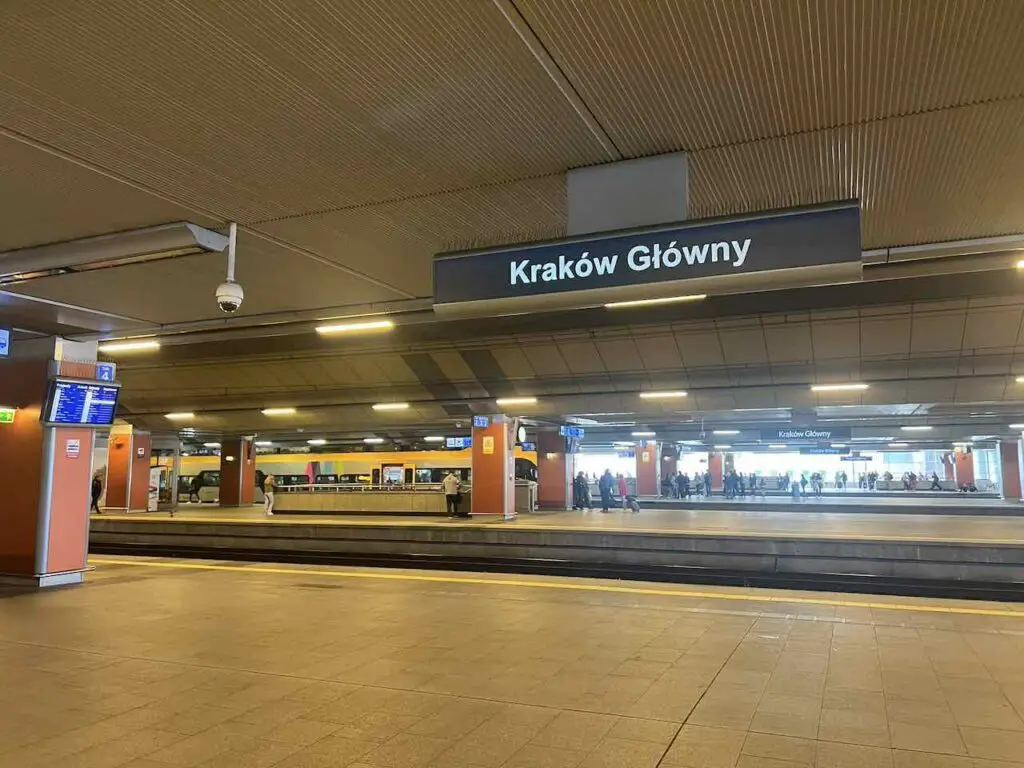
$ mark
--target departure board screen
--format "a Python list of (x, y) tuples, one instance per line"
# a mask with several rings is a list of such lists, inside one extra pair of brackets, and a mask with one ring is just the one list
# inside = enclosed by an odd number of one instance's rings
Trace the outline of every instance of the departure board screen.
[(49, 395), (43, 415), (43, 421), (48, 424), (61, 425), (112, 426), (116, 411), (119, 387), (107, 385), (60, 379), (51, 381)]

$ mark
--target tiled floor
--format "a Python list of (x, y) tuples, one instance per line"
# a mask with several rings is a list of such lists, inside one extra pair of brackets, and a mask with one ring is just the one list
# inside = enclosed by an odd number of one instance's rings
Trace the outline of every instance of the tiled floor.
[(325, 768), (339, 766), (386, 768), (634, 768), (809, 768), (1007, 768), (1024, 762), (1024, 606), (558, 579), (543, 577), (95, 558), (97, 569), (83, 588), (39, 594), (0, 594), (0, 765), (4, 768)]
[[(413, 526), (500, 526), (525, 529), (543, 528), (675, 533), (690, 535), (859, 539), (974, 542), (1024, 545), (1024, 516), (1015, 517), (926, 514), (895, 514), (891, 512), (833, 514), (816, 512), (809, 506), (798, 512), (773, 512), (740, 507), (734, 510), (703, 508), (696, 504), (686, 510), (645, 510), (636, 515), (615, 511), (605, 515), (599, 512), (546, 512), (521, 515), (513, 521), (503, 521), (495, 517), (478, 516), (469, 521), (424, 517), (375, 516), (361, 514), (341, 515), (290, 515), (283, 513), (267, 518), (260, 507), (223, 509), (205, 505), (184, 505), (174, 517), (176, 521), (213, 521), (248, 522), (301, 525), (322, 524)], [(168, 521), (168, 513), (134, 513), (126, 514), (104, 514), (103, 519), (147, 521), (151, 520)]]

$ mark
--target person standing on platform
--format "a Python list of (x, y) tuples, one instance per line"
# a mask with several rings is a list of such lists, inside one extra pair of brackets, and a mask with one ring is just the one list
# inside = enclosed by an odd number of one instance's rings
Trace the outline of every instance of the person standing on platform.
[(602, 512), (606, 513), (610, 511), (610, 507), (612, 503), (612, 490), (615, 484), (615, 479), (607, 468), (598, 483), (598, 486), (601, 497), (602, 507)]
[(442, 490), (445, 496), (447, 512), (449, 519), (460, 517), (459, 513), (460, 491), (460, 481), (453, 472), (449, 472), (442, 482)]
[(619, 473), (617, 476), (617, 488), (623, 510), (627, 509), (627, 504), (626, 497), (628, 493), (628, 489), (626, 480), (623, 474)]
[(581, 470), (573, 480), (573, 510), (591, 509), (590, 499), (589, 481), (584, 472)]
[(801, 484), (795, 481), (789, 483), (792, 501), (800, 501), (802, 493)]
[(103, 488), (102, 481), (100, 478), (100, 473), (97, 472), (92, 478), (91, 489), (91, 502), (90, 511), (95, 511), (96, 514), (102, 514), (98, 504), (99, 500), (102, 495)]
[(275, 491), (276, 487), (276, 478), (269, 474), (265, 476), (263, 488), (264, 492), (264, 509), (266, 517), (274, 516)]
[(703, 483), (704, 487), (705, 495), (708, 499), (711, 496), (712, 482), (710, 471), (709, 470), (704, 473)]

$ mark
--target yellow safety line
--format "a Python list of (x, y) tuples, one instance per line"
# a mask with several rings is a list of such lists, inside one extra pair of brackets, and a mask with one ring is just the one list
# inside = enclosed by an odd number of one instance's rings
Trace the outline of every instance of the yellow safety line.
[[(547, 525), (523, 523), (517, 521), (504, 530), (647, 534), (666, 535), (686, 535), (746, 538), (788, 538), (839, 541), (937, 543), (1024, 546), (1024, 539), (947, 538), (920, 536), (861, 533), (809, 533), (782, 531), (751, 531), (715, 529), (595, 527), (554, 524)], [(164, 523), (169, 522), (298, 525), (338, 525), (412, 527), (419, 526), (436, 527), (442, 525), (449, 527), (490, 529), (478, 523), (459, 523), (450, 521), (426, 522), (399, 520), (392, 521), (347, 519), (274, 520), (221, 517), (187, 517), (181, 516), (157, 518), (107, 514), (100, 518), (139, 523)], [(497, 523), (492, 523), (496, 528), (501, 526)]]
[(898, 611), (1019, 618), (1024, 619), (1024, 611), (918, 604), (891, 603), (788, 596), (756, 595), (622, 586), (607, 584), (586, 584), (535, 580), (495, 579), (455, 576), (411, 574), (380, 571), (351, 571), (216, 565), (181, 562), (162, 562), (98, 558), (90, 558), (90, 563), (97, 565), (115, 565), (187, 570), (236, 572), (240, 573), (315, 576), (379, 580), (406, 581), (533, 588), (575, 591), (586, 591), (636, 595), (786, 604), (799, 604)]

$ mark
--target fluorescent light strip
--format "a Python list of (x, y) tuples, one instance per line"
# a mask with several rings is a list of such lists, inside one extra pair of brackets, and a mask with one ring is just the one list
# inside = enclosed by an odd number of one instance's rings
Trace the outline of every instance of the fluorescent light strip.
[(787, 445), (781, 444), (772, 444), (768, 446), (768, 448), (773, 449), (787, 449), (788, 447)]
[(882, 436), (880, 437), (852, 437), (851, 440), (855, 442), (885, 442), (895, 440), (894, 436)]
[(275, 407), (273, 408), (266, 408), (261, 411), (262, 415), (267, 416), (284, 416), (297, 414), (296, 408), (292, 407)]
[(383, 438), (375, 437), (368, 437), (363, 439), (364, 444), (381, 444), (385, 442)]
[(1024, 430), (1024, 424), (1012, 424), (1008, 425), (1010, 429), (1019, 429)]
[(868, 389), (869, 385), (865, 383), (849, 383), (847, 384), (833, 384), (811, 385), (811, 391), (816, 392), (830, 392), (853, 391), (859, 391)]
[(707, 294), (695, 294), (670, 297), (627, 301), (607, 303), (604, 306), (609, 309), (637, 307), (677, 303), (699, 301), (707, 298)]
[(716, 450), (724, 450), (729, 449), (732, 447), (729, 445), (715, 445), (712, 447)]
[(635, 437), (651, 437), (656, 436), (656, 432), (652, 431), (635, 431), (630, 434)]
[(202, 445), (206, 448), (220, 448), (221, 444), (218, 442), (209, 442)]
[(902, 431), (911, 432), (921, 432), (933, 430), (933, 426), (920, 425), (918, 426), (902, 426), (901, 429)]
[(537, 397), (509, 397), (507, 398), (499, 398), (495, 401), (498, 406), (532, 405), (537, 403)]
[(687, 392), (678, 390), (676, 391), (648, 391), (639, 393), (639, 397), (642, 399), (663, 399), (682, 398), (687, 396)]
[(326, 335), (372, 331), (389, 330), (393, 329), (395, 324), (389, 320), (378, 320), (374, 321), (353, 322), (329, 324), (317, 326), (316, 331), (322, 335)]
[(406, 410), (410, 407), (408, 402), (392, 402), (390, 403), (377, 403), (372, 405), (372, 409), (375, 411), (393, 411)]
[(327, 439), (317, 438), (313, 438), (306, 441), (308, 445), (315, 446), (321, 446), (327, 443)]
[(165, 418), (172, 420), (178, 421), (194, 419), (195, 417), (194, 413), (190, 412), (174, 412), (165, 414)]
[(97, 348), (99, 352), (113, 354), (125, 352), (148, 351), (159, 349), (161, 345), (159, 341), (155, 339), (146, 339), (148, 340), (126, 341), (120, 341), (108, 343), (101, 343)]
[(269, 447), (274, 445), (273, 441), (255, 441), (255, 445), (258, 447)]
[(423, 438), (425, 442), (436, 443), (444, 442), (445, 438), (442, 436), (427, 436)]
[(833, 443), (829, 445), (832, 448), (846, 448), (848, 444), (840, 443)]
[(888, 447), (893, 448), (900, 448), (909, 447), (909, 444), (904, 442), (896, 442), (892, 443), (888, 443)]
[(713, 430), (713, 435), (731, 436), (740, 434), (740, 430), (724, 429), (720, 429), (718, 430)]

